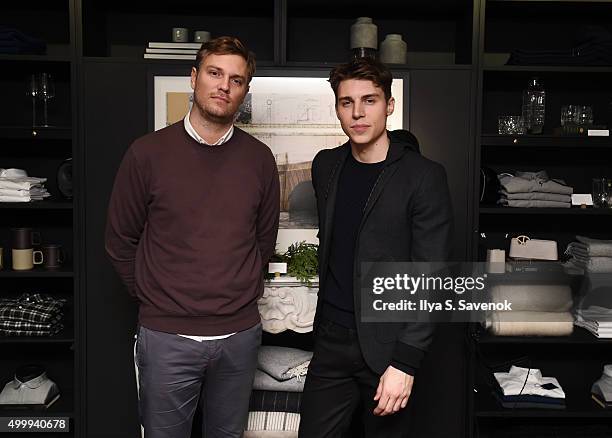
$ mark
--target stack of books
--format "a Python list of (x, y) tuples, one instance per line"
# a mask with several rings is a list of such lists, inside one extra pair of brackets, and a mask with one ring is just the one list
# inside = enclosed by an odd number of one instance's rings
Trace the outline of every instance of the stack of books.
[(166, 42), (149, 42), (144, 55), (144, 59), (165, 59), (188, 60), (195, 60), (197, 53), (201, 46), (201, 43), (188, 43)]

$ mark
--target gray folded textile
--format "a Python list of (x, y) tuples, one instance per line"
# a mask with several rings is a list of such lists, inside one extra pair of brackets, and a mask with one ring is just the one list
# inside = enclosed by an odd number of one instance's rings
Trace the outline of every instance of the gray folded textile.
[(552, 201), (538, 200), (517, 200), (501, 198), (498, 202), (498, 204), (505, 205), (510, 207), (529, 208), (570, 208), (572, 203)]
[(548, 175), (543, 171), (538, 172), (517, 172), (515, 176), (504, 174), (498, 176), (499, 181), (503, 189), (509, 193), (524, 193), (531, 192), (552, 193), (570, 195), (573, 193), (573, 188), (566, 185), (563, 180), (554, 180), (548, 179)]
[(281, 381), (275, 379), (271, 376), (258, 369), (255, 372), (253, 387), (254, 390), (276, 391), (295, 392), (303, 392), (304, 387), (305, 377), (299, 378), (291, 378), (287, 380)]
[(278, 380), (287, 380), (299, 376), (305, 376), (308, 364), (312, 357), (312, 352), (292, 348), (273, 346), (261, 346), (258, 355), (258, 368)]
[(498, 303), (506, 300), (512, 304), (512, 311), (557, 312), (567, 312), (573, 307), (572, 292), (569, 285), (523, 284), (500, 284), (491, 287), (491, 301)]
[(569, 243), (565, 251), (566, 256), (567, 255), (572, 255), (577, 257), (581, 257), (585, 258), (589, 257), (588, 247), (585, 245), (579, 242), (572, 242), (570, 243)]
[(612, 273), (612, 257), (589, 257), (587, 261), (583, 259), (579, 259), (574, 257), (570, 261), (574, 263), (577, 266), (585, 270), (590, 273)]
[[(594, 239), (582, 236), (577, 235), (576, 238), (580, 243), (584, 245), (583, 248), (585, 248), (589, 256), (597, 256), (612, 257), (612, 240), (606, 240)], [(580, 247), (579, 243), (577, 246)]]
[(533, 192), (519, 193), (510, 193), (505, 190), (500, 190), (501, 195), (509, 200), (538, 200), (553, 201), (571, 203), (571, 195), (552, 193)]

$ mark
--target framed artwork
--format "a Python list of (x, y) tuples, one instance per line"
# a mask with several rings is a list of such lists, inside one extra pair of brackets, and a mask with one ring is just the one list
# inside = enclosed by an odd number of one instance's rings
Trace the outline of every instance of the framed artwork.
[[(327, 79), (328, 71), (303, 73), (275, 71), (252, 78), (249, 92), (237, 115), (235, 125), (252, 135), (267, 145), (274, 155), (278, 168), (281, 189), (279, 231), (277, 242), (277, 251), (283, 253), (291, 243), (302, 241), (318, 243), (316, 236), (318, 224), (315, 199), (311, 181), (311, 167), (313, 158), (319, 150), (337, 147), (348, 140), (341, 128), (335, 112), (335, 98)], [(153, 76), (154, 93), (153, 126), (156, 131), (184, 118), (194, 101), (189, 76)], [(394, 113), (387, 120), (388, 130), (401, 129), (408, 124), (403, 102), (407, 100), (407, 74), (393, 80), (392, 93), (396, 101)]]

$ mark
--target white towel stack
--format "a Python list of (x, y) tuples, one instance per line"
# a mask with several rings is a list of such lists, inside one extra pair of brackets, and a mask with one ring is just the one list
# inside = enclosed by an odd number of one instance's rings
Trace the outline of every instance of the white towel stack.
[(44, 185), (46, 178), (29, 177), (26, 172), (20, 169), (0, 169), (0, 202), (29, 202), (42, 200), (50, 195)]

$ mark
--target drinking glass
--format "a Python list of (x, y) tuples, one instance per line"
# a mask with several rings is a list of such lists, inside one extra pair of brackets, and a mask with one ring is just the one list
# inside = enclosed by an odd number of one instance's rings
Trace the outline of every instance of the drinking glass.
[(55, 97), (55, 86), (53, 78), (51, 74), (47, 73), (40, 73), (39, 80), (39, 98), (43, 100), (44, 105), (43, 126), (50, 126), (48, 123), (48, 101)]
[(39, 88), (38, 77), (36, 74), (32, 74), (28, 77), (27, 86), (27, 90), (26, 95), (31, 98), (32, 102), (32, 127), (38, 126), (36, 124), (36, 100), (39, 95)]

